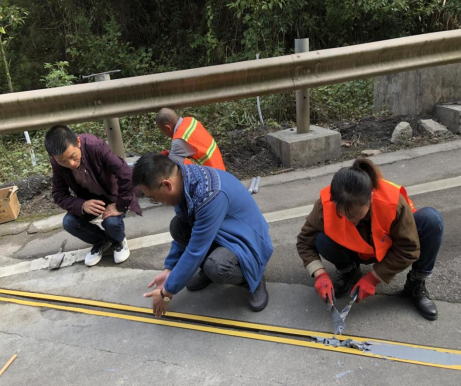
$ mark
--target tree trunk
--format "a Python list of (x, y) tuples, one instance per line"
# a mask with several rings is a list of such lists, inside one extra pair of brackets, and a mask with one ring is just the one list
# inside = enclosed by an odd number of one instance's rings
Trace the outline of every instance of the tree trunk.
[(3, 44), (1, 33), (0, 35), (0, 50), (4, 65), (9, 89), (10, 93), (12, 93), (14, 92), (13, 88), (10, 74), (8, 64), (6, 57), (6, 53), (4, 47), (4, 42)]

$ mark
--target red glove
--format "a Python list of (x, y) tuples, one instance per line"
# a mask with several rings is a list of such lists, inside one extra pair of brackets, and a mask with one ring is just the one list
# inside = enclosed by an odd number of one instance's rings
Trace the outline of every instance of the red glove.
[(320, 297), (322, 298), (325, 303), (329, 303), (333, 305), (334, 293), (333, 283), (332, 282), (327, 272), (325, 272), (315, 277), (315, 288)]
[(168, 150), (163, 150), (165, 151), (161, 151), (160, 154), (167, 156), (169, 155), (170, 151)]
[(355, 294), (357, 290), (358, 292), (356, 303), (360, 302), (362, 299), (366, 298), (375, 294), (377, 284), (381, 281), (370, 271), (369, 273), (360, 279), (352, 289), (351, 294), (352, 298)]

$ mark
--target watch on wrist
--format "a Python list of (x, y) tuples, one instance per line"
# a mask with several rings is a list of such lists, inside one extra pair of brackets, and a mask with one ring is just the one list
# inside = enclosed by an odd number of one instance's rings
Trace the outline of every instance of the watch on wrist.
[(163, 291), (163, 287), (160, 291), (161, 296), (163, 301), (168, 302), (172, 299), (172, 297), (166, 296)]

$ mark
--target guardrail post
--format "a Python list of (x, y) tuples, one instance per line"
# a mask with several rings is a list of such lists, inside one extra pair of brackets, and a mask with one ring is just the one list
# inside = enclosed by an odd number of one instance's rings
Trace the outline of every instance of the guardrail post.
[[(103, 120), (104, 124), (105, 131), (108, 139), (109, 146), (112, 152), (116, 154), (122, 158), (126, 158), (126, 157), (120, 126), (118, 118), (107, 118)], [(105, 81), (110, 80), (110, 73), (119, 72), (121, 70), (115, 70), (96, 74), (89, 75), (82, 78), (85, 79), (94, 77), (96, 82)]]
[[(310, 117), (309, 94), (309, 89), (305, 88), (296, 91), (296, 110), (297, 134), (308, 133), (310, 129)], [(295, 53), (309, 52), (309, 38), (304, 38), (302, 39), (295, 39)]]

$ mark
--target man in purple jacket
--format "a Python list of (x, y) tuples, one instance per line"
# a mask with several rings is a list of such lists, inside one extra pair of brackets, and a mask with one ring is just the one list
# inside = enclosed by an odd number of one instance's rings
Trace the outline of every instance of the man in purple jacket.
[[(91, 251), (86, 255), (85, 262), (87, 266), (94, 266), (101, 260), (103, 253), (113, 245), (114, 251), (114, 262), (121, 263), (129, 257), (130, 253), (125, 235), (124, 222), (125, 212), (129, 209), (141, 216), (141, 212), (132, 183), (132, 172), (124, 160), (111, 152), (105, 141), (91, 134), (82, 134), (77, 136), (66, 126), (59, 125), (52, 127), (45, 135), (45, 147), (49, 155), (53, 171), (53, 182), (52, 195), (56, 204), (67, 211), (63, 221), (63, 226), (66, 231), (83, 241), (93, 245)], [(102, 215), (102, 226), (104, 230), (91, 221)]]

